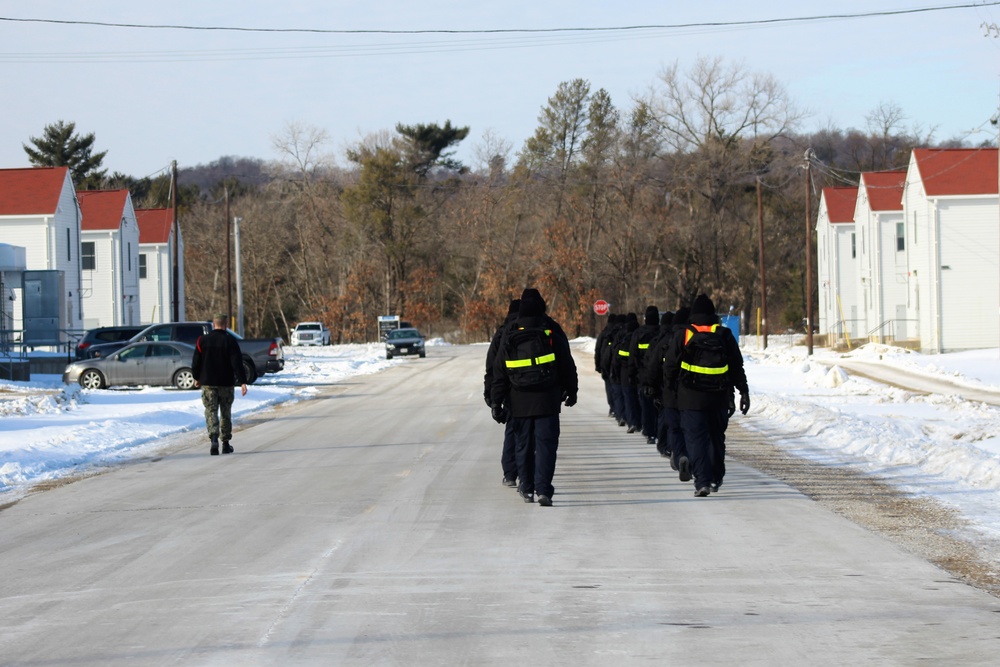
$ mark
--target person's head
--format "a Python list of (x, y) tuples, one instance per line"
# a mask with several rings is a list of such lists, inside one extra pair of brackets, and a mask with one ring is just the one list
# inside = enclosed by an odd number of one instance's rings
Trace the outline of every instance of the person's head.
[(659, 309), (655, 306), (651, 305), (646, 308), (644, 315), (644, 324), (650, 326), (656, 326), (659, 322)]
[(520, 304), (521, 303), (520, 299), (512, 299), (509, 304), (507, 315), (516, 314), (519, 312)]
[[(519, 317), (538, 317), (544, 315), (545, 311), (545, 304), (541, 297), (537, 296), (537, 291), (533, 290), (525, 290), (520, 301), (518, 313)], [(529, 291), (536, 293), (534, 294), (529, 294)]]
[(706, 294), (699, 294), (692, 303), (691, 310), (691, 315), (716, 315), (715, 305)]
[(661, 315), (660, 322), (661, 327), (670, 327), (673, 323), (675, 312), (667, 311)]
[(212, 322), (213, 328), (225, 330), (227, 328), (228, 320), (228, 316), (224, 314), (216, 314), (213, 318)]
[(522, 305), (524, 300), (527, 299), (532, 301), (536, 304), (541, 304), (541, 313), (537, 314), (544, 314), (546, 309), (546, 303), (538, 290), (534, 288), (525, 288), (522, 293), (521, 297)]
[(690, 308), (685, 306), (680, 308), (674, 313), (673, 322), (676, 325), (686, 326), (689, 321), (691, 313)]

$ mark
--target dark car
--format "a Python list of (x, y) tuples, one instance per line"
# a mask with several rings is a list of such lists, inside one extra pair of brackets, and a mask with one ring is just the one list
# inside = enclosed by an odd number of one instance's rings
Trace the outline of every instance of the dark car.
[(113, 326), (109, 327), (99, 327), (86, 331), (83, 337), (78, 343), (75, 348), (75, 358), (79, 360), (87, 357), (87, 351), (91, 346), (109, 343), (125, 342), (134, 336), (145, 328), (144, 326)]
[(416, 328), (401, 328), (388, 332), (385, 342), (386, 352), (386, 358), (391, 360), (394, 356), (417, 355), (422, 358), (426, 356), (424, 338)]
[(86, 389), (100, 389), (115, 385), (138, 386), (174, 386), (180, 389), (193, 389), (195, 382), (191, 366), (195, 347), (186, 343), (167, 341), (133, 343), (105, 357), (79, 360), (67, 365), (62, 378), (65, 384), (76, 382)]

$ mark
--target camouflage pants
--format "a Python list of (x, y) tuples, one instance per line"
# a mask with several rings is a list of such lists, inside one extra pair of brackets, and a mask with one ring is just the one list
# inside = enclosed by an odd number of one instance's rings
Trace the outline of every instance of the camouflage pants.
[(218, 386), (202, 386), (202, 399), (209, 438), (220, 438), (224, 443), (232, 439), (232, 427), (231, 408), (234, 401), (235, 392), (234, 387)]

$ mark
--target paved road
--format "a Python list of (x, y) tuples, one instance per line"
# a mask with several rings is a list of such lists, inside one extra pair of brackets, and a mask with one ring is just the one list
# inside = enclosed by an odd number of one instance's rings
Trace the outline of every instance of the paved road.
[[(993, 665), (1000, 650), (1000, 602), (823, 508), (782, 483), (733, 462), (721, 492), (700, 500), (674, 478), (652, 448), (608, 420), (600, 382), (583, 359), (581, 402), (564, 416), (554, 508), (526, 504), (500, 483), (499, 433), (481, 400), (481, 347), (432, 348), (426, 360), (408, 360), (391, 370), (335, 386), (326, 397), (280, 410), (237, 434), (237, 455), (210, 458), (199, 434), (180, 437), (165, 456), (34, 495), (0, 512), (0, 659), (3, 665), (573, 665)], [(750, 437), (734, 426), (731, 437)]]

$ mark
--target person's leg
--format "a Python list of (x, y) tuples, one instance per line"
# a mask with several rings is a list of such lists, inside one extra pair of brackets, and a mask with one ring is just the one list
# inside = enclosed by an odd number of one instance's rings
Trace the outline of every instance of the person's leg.
[(639, 400), (641, 416), (642, 432), (648, 439), (653, 439), (657, 437), (657, 419), (658, 413), (653, 403), (653, 398), (640, 392), (639, 395)]
[(680, 420), (684, 435), (687, 454), (690, 464), (696, 490), (709, 489), (713, 481), (712, 455), (711, 451), (712, 447), (708, 412), (697, 410), (680, 410)]
[(681, 469), (681, 458), (689, 458), (685, 441), (685, 434), (681, 424), (680, 412), (677, 408), (671, 407), (665, 407), (664, 411), (668, 434), (668, 446), (671, 453), (671, 461), (675, 469)]
[(554, 488), (552, 482), (555, 470), (560, 429), (559, 414), (539, 417), (534, 418), (535, 460), (535, 491), (541, 501), (543, 496), (550, 501), (554, 493)]
[(707, 413), (710, 422), (709, 426), (712, 445), (712, 490), (717, 491), (722, 482), (726, 472), (725, 459), (726, 448), (725, 443), (725, 433), (728, 422), (727, 410), (723, 408), (718, 410), (714, 410)]
[(535, 453), (533, 445), (532, 422), (531, 418), (511, 418), (510, 421), (515, 439), (515, 452), (518, 474), (518, 492), (528, 502), (534, 493), (535, 465)]
[(517, 478), (518, 474), (518, 469), (517, 460), (515, 452), (515, 436), (512, 421), (509, 419), (504, 429), (504, 438), (501, 459), (504, 481), (514, 482)]
[(641, 426), (640, 422), (638, 402), (636, 390), (634, 386), (627, 384), (623, 384), (622, 387), (626, 417), (626, 421), (628, 425), (628, 433), (635, 433)]
[(220, 438), (224, 443), (228, 443), (232, 438), (232, 406), (234, 401), (235, 393), (234, 387), (217, 387), (218, 405), (220, 414), (219, 425)]
[(202, 386), (202, 401), (204, 408), (204, 414), (208, 435), (213, 440), (218, 440), (220, 429), (219, 418), (218, 414), (219, 410), (219, 404), (217, 391), (217, 387)]
[(676, 465), (675, 461), (671, 456), (669, 433), (669, 423), (667, 415), (668, 408), (664, 407), (658, 411), (657, 422), (657, 449), (662, 457), (671, 457), (671, 465), (676, 470)]

